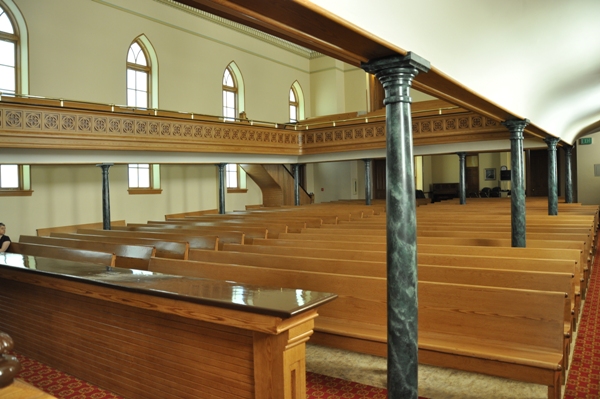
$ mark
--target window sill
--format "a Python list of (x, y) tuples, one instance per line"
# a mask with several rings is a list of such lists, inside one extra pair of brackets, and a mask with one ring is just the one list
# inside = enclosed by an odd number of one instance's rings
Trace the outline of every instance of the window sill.
[(141, 188), (143, 189), (136, 188), (132, 188), (127, 190), (130, 195), (144, 194), (160, 194), (162, 193), (162, 189), (153, 189)]
[(247, 189), (233, 188), (227, 188), (227, 193), (247, 193), (248, 190)]
[(0, 190), (0, 196), (32, 196), (33, 190)]

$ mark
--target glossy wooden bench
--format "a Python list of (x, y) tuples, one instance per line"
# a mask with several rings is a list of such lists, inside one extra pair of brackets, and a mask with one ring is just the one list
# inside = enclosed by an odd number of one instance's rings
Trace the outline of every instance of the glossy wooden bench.
[(184, 397), (211, 397), (221, 399), (266, 398), (294, 399), (306, 397), (305, 374), (305, 344), (310, 338), (319, 306), (335, 299), (335, 295), (322, 292), (304, 292), (296, 287), (292, 289), (184, 277), (151, 273), (147, 271), (105, 267), (76, 262), (6, 253), (0, 255), (0, 328), (9, 333), (19, 344), (20, 353), (125, 397), (152, 399), (178, 399)]
[(95, 241), (78, 240), (70, 238), (44, 237), (21, 235), (19, 239), (19, 243), (39, 244), (69, 248), (80, 249), (115, 254), (116, 258), (115, 263), (116, 267), (130, 268), (143, 270), (147, 270), (150, 258), (155, 255), (156, 251), (154, 247), (149, 245), (145, 246), (120, 243), (121, 244), (110, 243)]
[(77, 261), (114, 267), (116, 263), (116, 255), (113, 253), (100, 252), (80, 249), (67, 248), (48, 245), (13, 242), (12, 242), (7, 252), (18, 254), (44, 257), (72, 261)]
[[(419, 282), (419, 357), (423, 363), (494, 375), (548, 386), (549, 398), (560, 399), (560, 380), (563, 358), (565, 293), (477, 286)], [(169, 260), (156, 258), (151, 261), (150, 270), (154, 271), (207, 278), (230, 279), (249, 283), (278, 284), (285, 287), (301, 286), (308, 290), (318, 290), (325, 287), (339, 295), (337, 300), (321, 307), (312, 339), (315, 343), (353, 350), (360, 347), (363, 352), (383, 355), (387, 354), (387, 311), (386, 298), (387, 282), (385, 278), (359, 276), (203, 262)], [(462, 331), (455, 331), (457, 324)]]
[(189, 243), (184, 241), (180, 241), (161, 239), (125, 237), (112, 237), (100, 235), (93, 235), (73, 233), (51, 233), (50, 237), (67, 238), (78, 240), (83, 240), (99, 242), (107, 242), (120, 244), (141, 245), (148, 245), (152, 246), (156, 249), (155, 256), (176, 259), (187, 259), (189, 252)]

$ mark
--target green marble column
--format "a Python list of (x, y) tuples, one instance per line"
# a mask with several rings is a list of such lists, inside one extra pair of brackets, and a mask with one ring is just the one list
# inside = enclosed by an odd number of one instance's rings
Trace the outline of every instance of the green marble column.
[(529, 123), (529, 119), (513, 119), (502, 122), (510, 132), (511, 151), (511, 232), (512, 247), (526, 247), (526, 213), (524, 171), (523, 142), (523, 132), (525, 128)]
[(300, 201), (299, 180), (300, 179), (299, 174), (300, 165), (298, 164), (291, 164), (294, 178), (294, 203), (295, 207), (300, 205)]
[(466, 152), (460, 152), (456, 154), (459, 156), (459, 194), (460, 204), (462, 205), (466, 204)]
[(569, 145), (564, 145), (563, 148), (565, 156), (565, 203), (573, 203), (573, 192), (572, 169), (572, 152), (573, 146)]
[(227, 164), (223, 163), (215, 165), (218, 167), (219, 175), (219, 214), (225, 214), (225, 195), (226, 191), (225, 174), (225, 169)]
[(557, 166), (557, 144), (560, 139), (553, 137), (546, 137), (544, 140), (548, 146), (548, 215), (558, 215), (558, 189)]
[(386, 197), (387, 227), (387, 257), (388, 347), (388, 399), (418, 399), (418, 318), (417, 279), (416, 210), (413, 155), (410, 87), (415, 76), (420, 72), (427, 72), (430, 68), (429, 62), (410, 52), (405, 56), (395, 56), (374, 60), (362, 65), (366, 72), (375, 74), (382, 84), (385, 91), (387, 152), (386, 159), (387, 190)]
[(109, 169), (114, 163), (104, 163), (95, 165), (102, 169), (102, 174), (103, 178), (102, 183), (102, 202), (103, 224), (103, 230), (111, 230), (110, 200), (109, 185)]
[(371, 189), (372, 185), (371, 178), (371, 168), (372, 160), (370, 159), (364, 159), (365, 167), (365, 201), (366, 205), (371, 205), (371, 198), (372, 200)]

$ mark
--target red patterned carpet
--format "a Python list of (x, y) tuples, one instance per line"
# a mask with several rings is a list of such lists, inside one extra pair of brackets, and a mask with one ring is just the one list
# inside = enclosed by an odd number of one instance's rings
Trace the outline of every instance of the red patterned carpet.
[(565, 390), (564, 399), (600, 399), (600, 304), (600, 283), (598, 282), (600, 265), (600, 249), (596, 254), (590, 280), (580, 321), (572, 360)]
[[(17, 353), (13, 353), (19, 360), (22, 366), (22, 370), (17, 377), (28, 383), (60, 399), (122, 399), (120, 396), (92, 385), (74, 377), (51, 368), (41, 363), (23, 356)], [(307, 399), (387, 399), (387, 390), (369, 386), (312, 373), (307, 373)]]

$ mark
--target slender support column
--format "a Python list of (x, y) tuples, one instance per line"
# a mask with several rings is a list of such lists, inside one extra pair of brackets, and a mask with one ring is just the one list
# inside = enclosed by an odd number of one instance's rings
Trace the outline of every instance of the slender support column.
[(225, 185), (226, 187), (225, 180), (225, 168), (227, 164), (223, 163), (222, 163), (215, 165), (218, 167), (219, 175), (219, 214), (225, 214), (225, 191), (226, 193)]
[(573, 147), (569, 145), (564, 145), (563, 148), (565, 156), (565, 203), (573, 203), (572, 165), (572, 151)]
[(103, 180), (102, 181), (102, 202), (103, 224), (103, 230), (111, 230), (110, 200), (109, 183), (109, 168), (114, 165), (111, 163), (104, 163), (102, 164), (98, 164), (95, 166), (101, 167), (102, 171)]
[(300, 176), (299, 178), (299, 173), (300, 165), (298, 164), (292, 164), (292, 169), (294, 177), (294, 202), (295, 206), (299, 206), (300, 204), (300, 193), (299, 189), (300, 187), (299, 182)]
[(372, 194), (371, 193), (372, 182), (371, 181), (371, 170), (372, 160), (370, 159), (364, 159), (365, 167), (365, 201), (366, 205), (371, 205)]
[(511, 213), (512, 247), (526, 247), (526, 215), (525, 192), (524, 175), (523, 142), (523, 132), (525, 128), (529, 123), (528, 119), (523, 120), (514, 119), (502, 122), (510, 132), (511, 148)]
[(405, 56), (395, 56), (371, 61), (361, 66), (369, 73), (374, 73), (382, 84), (385, 91), (387, 152), (386, 157), (387, 190), (386, 197), (387, 227), (387, 266), (388, 356), (387, 379), (389, 399), (418, 399), (418, 343), (417, 328), (418, 324), (417, 279), (416, 210), (413, 157), (410, 88), (413, 80), (419, 72), (427, 72), (430, 68), (429, 62), (410, 52)]
[(459, 156), (459, 192), (460, 204), (462, 205), (466, 204), (466, 152), (460, 152), (456, 154)]
[(557, 167), (557, 144), (560, 139), (553, 137), (546, 137), (544, 140), (548, 146), (548, 215), (558, 215), (558, 190)]

